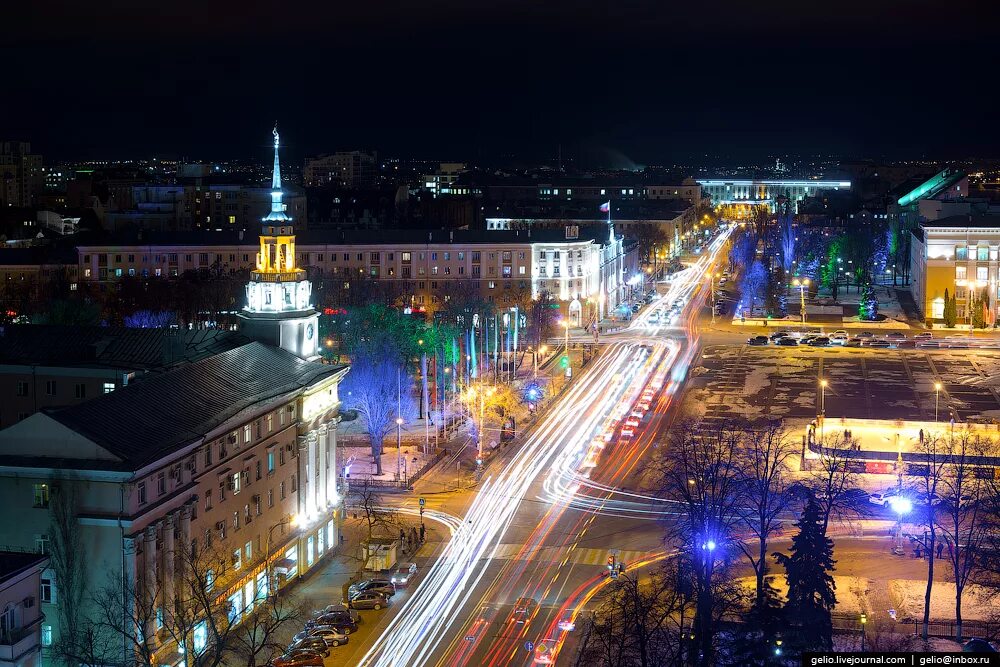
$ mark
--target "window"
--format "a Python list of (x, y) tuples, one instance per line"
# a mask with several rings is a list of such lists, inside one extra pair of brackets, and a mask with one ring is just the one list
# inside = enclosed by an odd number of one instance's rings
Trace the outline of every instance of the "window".
[(233, 523), (232, 523), (234, 531), (238, 531), (240, 526), (240, 515), (238, 511), (234, 511), (233, 514)]
[(56, 381), (52, 380), (48, 380), (46, 383), (46, 395), (51, 396), (56, 396)]
[(75, 399), (86, 399), (86, 384), (82, 383), (75, 383)]
[(229, 486), (232, 491), (234, 496), (240, 493), (241, 487), (241, 473), (235, 473), (230, 476), (230, 481)]
[(41, 640), (42, 646), (52, 646), (52, 625), (43, 624), (41, 627)]
[(254, 495), (253, 499), (255, 507), (255, 515), (260, 516), (262, 512), (261, 505), (261, 499), (259, 495)]
[(54, 601), (53, 597), (54, 591), (53, 579), (50, 577), (43, 577), (40, 581), (40, 594), (39, 596), (42, 603), (53, 603)]
[(965, 246), (957, 246), (955, 249), (955, 256), (957, 260), (968, 260), (968, 248)]
[(989, 246), (977, 246), (977, 261), (989, 261)]
[(270, 433), (273, 431), (273, 414), (269, 413), (266, 417), (267, 432)]
[(40, 554), (46, 555), (50, 554), (50, 540), (48, 534), (35, 534), (35, 540), (36, 552)]
[(285, 463), (285, 452), (284, 448), (280, 448), (279, 451), (279, 465), (284, 465)]
[(273, 447), (267, 451), (267, 467), (269, 475), (274, 472), (275, 468), (275, 453)]
[(227, 484), (225, 480), (221, 480), (219, 484), (219, 498), (220, 502), (225, 500), (226, 496), (226, 492), (225, 494)]
[(256, 467), (255, 480), (259, 482), (262, 478), (262, 462), (258, 459), (256, 462)]
[(157, 493), (161, 496), (165, 494), (165, 472), (160, 471), (157, 475), (157, 479), (156, 481), (157, 487)]
[(244, 547), (244, 557), (248, 562), (252, 562), (252, 541), (247, 541)]
[(47, 508), (49, 505), (49, 489), (48, 484), (43, 483), (33, 485), (33, 493), (34, 499), (33, 506), (36, 508)]
[(955, 275), (956, 280), (965, 280), (967, 277), (967, 266), (956, 266), (956, 277)]
[(409, 252), (402, 252), (401, 255), (401, 260), (403, 263), (407, 263), (411, 262), (411, 253)]
[(103, 382), (103, 393), (106, 394), (110, 393), (115, 390), (116, 386), (114, 382)]
[(146, 487), (145, 482), (139, 482), (137, 486), (137, 495), (138, 503), (141, 505), (145, 504), (147, 501)]
[(251, 510), (249, 504), (245, 504), (244, 509), (244, 518), (243, 520), (245, 524), (249, 524), (251, 521)]
[(291, 477), (291, 488), (292, 492), (296, 492), (297, 490), (297, 480), (296, 475), (293, 474)]
[(245, 444), (251, 442), (251, 428), (249, 424), (243, 426), (243, 439)]
[(233, 558), (232, 562), (234, 570), (239, 570), (242, 565), (242, 550), (238, 548), (233, 551)]
[(986, 282), (988, 279), (989, 269), (985, 266), (977, 266), (977, 275), (976, 277), (977, 281)]
[(212, 450), (212, 446), (210, 445), (205, 448), (204, 453), (204, 457), (205, 467), (207, 468), (211, 466), (213, 462)]
[(477, 263), (481, 261), (481, 252), (479, 251), (473, 251), (471, 254), (471, 260), (473, 263)]
[(212, 490), (208, 489), (205, 493), (205, 508), (206, 512), (212, 509)]
[(283, 501), (286, 498), (285, 483), (286, 482), (282, 481), (279, 488), (280, 492), (280, 497)]
[(22, 397), (28, 396), (28, 383), (19, 381), (16, 387), (16, 395)]
[(269, 489), (268, 492), (268, 506), (269, 508), (273, 508), (274, 504), (273, 495), (273, 489)]

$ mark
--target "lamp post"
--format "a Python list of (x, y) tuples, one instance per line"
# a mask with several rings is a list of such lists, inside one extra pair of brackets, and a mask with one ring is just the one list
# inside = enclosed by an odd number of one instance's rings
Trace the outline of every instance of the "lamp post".
[(269, 597), (273, 594), (276, 599), (278, 591), (272, 580), (272, 572), (270, 564), (271, 556), (271, 544), (273, 531), (280, 526), (291, 524), (296, 527), (301, 523), (301, 517), (297, 514), (287, 516), (268, 528), (267, 538), (264, 555), (266, 579), (268, 588), (267, 593)]
[(714, 326), (715, 322), (715, 280), (719, 275), (718, 271), (714, 273), (710, 272), (709, 276), (711, 288), (711, 322)]
[(396, 476), (397, 482), (401, 477), (401, 427), (403, 420), (400, 416), (395, 419), (397, 427), (397, 467)]
[(902, 533), (901, 529), (903, 515), (912, 510), (912, 502), (907, 498), (900, 496), (895, 496), (890, 502), (892, 509), (897, 513), (897, 522), (896, 527), (897, 539), (896, 552), (899, 556), (903, 554), (902, 539)]
[(569, 350), (569, 332), (570, 324), (568, 318), (562, 321), (562, 324), (565, 330), (565, 350), (568, 357)]
[(825, 443), (824, 433), (825, 425), (825, 391), (828, 385), (828, 381), (825, 379), (821, 379), (820, 382), (821, 392), (820, 415), (820, 440), (821, 444)]
[(938, 417), (939, 413), (938, 409), (939, 405), (939, 398), (940, 392), (942, 388), (942, 384), (939, 382), (934, 385), (936, 394), (935, 401), (935, 423), (940, 419)]
[(865, 650), (865, 634), (867, 619), (866, 613), (861, 613), (860, 617), (861, 629), (861, 651), (864, 652)]
[(806, 316), (804, 294), (804, 289), (808, 286), (810, 282), (808, 278), (803, 278), (801, 279), (797, 278), (793, 280), (793, 286), (800, 288), (800, 308), (801, 324), (804, 328), (806, 321)]

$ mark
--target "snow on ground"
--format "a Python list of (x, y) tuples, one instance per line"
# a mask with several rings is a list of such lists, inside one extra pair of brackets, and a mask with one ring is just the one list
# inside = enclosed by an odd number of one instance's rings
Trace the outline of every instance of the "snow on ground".
[[(897, 604), (898, 616), (901, 620), (912, 619), (922, 619), (926, 586), (926, 580), (890, 580), (889, 585), (890, 598)], [(969, 584), (963, 593), (962, 614), (964, 620), (986, 621), (996, 608), (990, 604), (992, 597), (988, 591), (981, 586)], [(944, 622), (953, 621), (955, 616), (955, 584), (950, 582), (935, 581), (932, 589), (931, 604), (931, 622)]]
[[(862, 611), (863, 604), (873, 584), (869, 579), (851, 576), (835, 576), (837, 604), (835, 608), (835, 612), (857, 615)], [(777, 591), (779, 599), (786, 601), (788, 586), (785, 575), (768, 575), (767, 579), (772, 587)], [(739, 578), (737, 582), (751, 597), (756, 589), (756, 579), (752, 576)]]

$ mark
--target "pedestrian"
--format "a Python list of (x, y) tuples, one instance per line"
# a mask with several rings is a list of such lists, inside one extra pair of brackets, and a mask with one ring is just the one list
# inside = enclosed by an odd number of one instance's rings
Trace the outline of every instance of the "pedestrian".
[(944, 547), (944, 543), (940, 541), (937, 545), (937, 559), (942, 559), (943, 555), (942, 557)]
[(915, 547), (914, 552), (914, 557), (919, 560), (922, 556), (921, 551), (921, 547), (919, 544)]
[(421, 524), (420, 527), (419, 534), (419, 538), (421, 544), (425, 541), (425, 528), (424, 524)]
[(924, 435), (922, 427), (919, 431), (919, 442), (922, 443), (923, 443), (924, 439)]

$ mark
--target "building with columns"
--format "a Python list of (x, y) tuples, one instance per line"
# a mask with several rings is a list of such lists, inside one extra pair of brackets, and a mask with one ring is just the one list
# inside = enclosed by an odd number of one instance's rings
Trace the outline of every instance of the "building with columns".
[[(146, 608), (154, 622), (133, 628), (155, 648), (156, 665), (179, 665), (184, 659), (169, 633), (173, 610), (183, 603), (181, 595), (200, 554), (210, 554), (212, 564), (200, 576), (217, 601), (227, 605), (230, 621), (237, 622), (283, 585), (313, 567), (341, 544), (342, 504), (337, 485), (336, 435), (340, 404), (337, 387), (349, 368), (316, 362), (315, 317), (309, 284), (295, 264), (294, 231), (282, 205), (276, 131), (271, 213), (264, 219), (257, 262), (248, 287), (243, 332), (251, 342), (137, 380), (106, 394), (71, 407), (44, 409), (0, 432), (0, 502), (17, 521), (0, 521), (0, 545), (56, 556), (72, 544), (87, 568), (75, 581), (62, 581), (57, 573), (68, 571), (55, 562), (43, 572), (39, 598), (53, 644), (58, 642), (67, 612), (81, 620), (94, 610), (90, 601), (98, 591), (119, 590), (132, 612)], [(209, 623), (200, 619), (194, 627), (187, 650), (203, 651), (210, 640)], [(83, 589), (78, 608), (69, 592)]]

